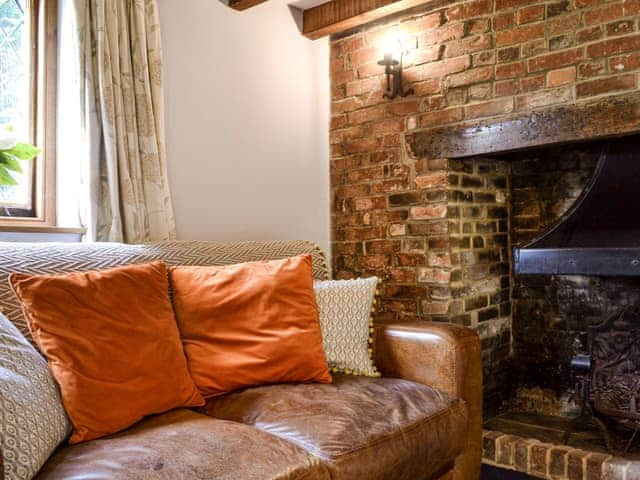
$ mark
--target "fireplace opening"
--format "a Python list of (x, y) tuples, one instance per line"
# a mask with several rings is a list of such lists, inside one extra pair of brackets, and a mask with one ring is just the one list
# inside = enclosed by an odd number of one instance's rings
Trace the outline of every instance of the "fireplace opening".
[[(483, 258), (490, 259), (488, 272), (467, 293), (470, 304), (479, 290), (489, 291), (489, 305), (480, 305), (480, 332), (490, 353), (485, 355), (486, 405), (501, 405), (485, 411), (485, 461), (552, 478), (554, 469), (566, 476), (571, 461), (586, 473), (588, 462), (600, 462), (598, 469), (615, 468), (604, 464), (640, 459), (640, 387), (640, 276), (623, 272), (619, 274), (583, 273), (578, 274), (520, 273), (516, 271), (514, 254), (543, 237), (578, 204), (584, 203), (583, 193), (593, 187), (593, 178), (601, 172), (603, 152), (617, 148), (616, 142), (638, 147), (637, 160), (640, 166), (640, 135), (622, 138), (592, 141), (454, 160), (452, 170), (461, 178), (452, 180), (457, 186), (451, 195), (458, 198), (462, 233), (468, 218), (475, 218), (475, 232), (484, 218), (498, 218), (494, 233), (472, 239), (479, 247), (469, 259), (461, 258), (461, 278), (472, 278)], [(640, 226), (640, 211), (634, 187), (623, 192), (627, 202), (621, 224), (626, 240), (635, 243), (635, 234), (625, 235), (627, 226)], [(486, 197), (465, 194), (465, 185), (471, 189), (472, 179), (492, 190)], [(601, 247), (616, 250), (620, 235), (601, 235)], [(582, 222), (594, 224), (591, 212), (582, 212)], [(615, 211), (620, 214), (621, 193), (609, 201), (618, 204)], [(601, 191), (590, 203), (608, 201)], [(611, 209), (603, 208), (604, 219), (611, 219)], [(505, 338), (508, 334), (510, 352), (505, 356)]]

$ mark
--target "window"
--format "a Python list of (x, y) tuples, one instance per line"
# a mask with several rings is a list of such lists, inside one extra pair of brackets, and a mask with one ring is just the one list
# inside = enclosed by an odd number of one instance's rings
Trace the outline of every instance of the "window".
[(12, 127), (18, 140), (35, 144), (42, 149), (42, 154), (36, 159), (24, 163), (22, 173), (15, 175), (18, 186), (0, 186), (0, 224), (17, 224), (38, 226), (55, 224), (55, 139), (56, 27), (57, 17), (55, 0), (0, 0), (0, 128)]

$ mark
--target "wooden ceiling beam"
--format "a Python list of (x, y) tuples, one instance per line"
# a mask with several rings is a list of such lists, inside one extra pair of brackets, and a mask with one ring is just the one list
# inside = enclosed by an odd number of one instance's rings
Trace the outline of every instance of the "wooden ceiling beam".
[(314, 39), (351, 29), (356, 27), (402, 11), (423, 5), (433, 4), (433, 8), (438, 8), (446, 4), (451, 4), (455, 0), (332, 0), (304, 11), (303, 16), (303, 34), (310, 39)]
[(250, 8), (265, 2), (268, 0), (221, 0), (225, 3), (230, 7), (236, 10), (242, 11)]

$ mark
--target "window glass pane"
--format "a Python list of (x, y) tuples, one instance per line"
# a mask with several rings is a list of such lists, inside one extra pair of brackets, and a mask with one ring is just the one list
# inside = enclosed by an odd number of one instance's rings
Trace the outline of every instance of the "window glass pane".
[[(27, 0), (0, 0), (0, 129), (11, 125), (18, 140), (24, 142), (31, 142), (31, 112), (32, 98), (31, 76), (32, 60), (31, 35), (29, 31), (29, 16)], [(24, 173), (14, 175), (19, 184), (18, 186), (0, 186), (0, 206), (31, 210), (33, 181), (32, 162), (24, 162)]]

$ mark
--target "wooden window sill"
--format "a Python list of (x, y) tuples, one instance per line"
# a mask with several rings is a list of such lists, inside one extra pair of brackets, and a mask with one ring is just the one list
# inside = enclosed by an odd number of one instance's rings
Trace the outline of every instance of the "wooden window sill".
[(0, 232), (30, 233), (55, 234), (69, 234), (82, 235), (86, 234), (86, 228), (80, 227), (76, 228), (39, 225), (37, 225), (2, 224), (0, 220)]

